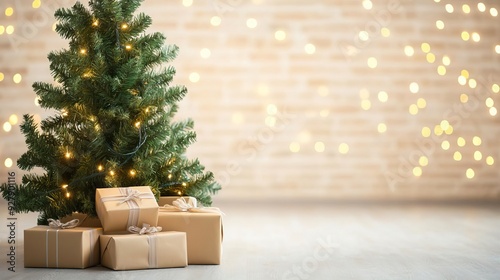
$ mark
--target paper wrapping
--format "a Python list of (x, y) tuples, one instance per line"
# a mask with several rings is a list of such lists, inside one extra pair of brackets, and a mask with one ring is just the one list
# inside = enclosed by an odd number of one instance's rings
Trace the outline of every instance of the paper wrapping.
[(138, 234), (127, 234), (101, 235), (100, 239), (101, 249), (101, 265), (114, 270), (129, 270), (155, 268), (163, 268), (184, 267), (188, 264), (187, 260), (186, 233), (182, 232), (159, 232), (157, 233), (140, 235)]
[(185, 201), (193, 207), (197, 207), (197, 202), (196, 198), (188, 196), (161, 196), (158, 201), (158, 205), (161, 206), (163, 206), (167, 204), (170, 205), (172, 205), (173, 201), (174, 201), (180, 198), (184, 198)]
[(48, 226), (36, 226), (36, 227), (24, 230), (24, 267), (31, 267), (69, 268), (85, 268), (97, 265), (100, 261), (99, 256), (99, 237), (103, 232), (102, 228), (92, 228), (78, 227), (70, 229), (55, 229)]
[[(105, 233), (120, 232), (126, 232), (129, 226), (136, 226), (144, 224), (148, 224), (152, 226), (156, 226), (158, 213), (158, 205), (154, 196), (151, 191), (150, 187), (145, 186), (141, 187), (115, 188), (100, 188), (96, 189), (96, 210), (103, 227)], [(131, 190), (135, 190), (141, 193), (142, 199), (137, 199), (137, 201), (131, 200), (124, 202), (122, 198), (125, 198), (127, 189)]]
[(222, 221), (221, 214), (217, 213), (201, 213), (179, 212), (164, 212), (160, 211), (158, 218), (158, 226), (161, 226), (164, 231), (175, 231), (186, 232), (188, 260), (188, 264), (220, 264), (222, 252)]

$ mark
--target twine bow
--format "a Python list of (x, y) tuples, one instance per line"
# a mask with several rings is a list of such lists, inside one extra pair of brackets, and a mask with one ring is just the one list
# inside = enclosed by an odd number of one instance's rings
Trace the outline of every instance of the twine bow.
[(148, 224), (143, 224), (143, 226), (144, 227), (140, 228), (136, 226), (130, 226), (128, 229), (128, 231), (132, 233), (136, 233), (140, 235), (147, 234), (151, 234), (159, 232), (162, 230), (162, 227), (157, 227), (151, 226)]
[(49, 219), (48, 218), (49, 223), (49, 227), (54, 228), (62, 229), (66, 229), (75, 228), (79, 223), (80, 222), (79, 219), (74, 219), (69, 221), (65, 223), (61, 223), (59, 220)]
[(172, 202), (172, 206), (167, 204), (162, 207), (160, 207), (159, 211), (174, 212), (188, 212), (209, 213), (216, 213), (224, 215), (224, 214), (219, 208), (215, 207), (195, 207), (191, 204), (186, 201), (183, 197), (181, 197)]
[(137, 203), (142, 199), (141, 194), (138, 190), (130, 189), (131, 188), (126, 188), (126, 194), (127, 196), (122, 199), (119, 203), (120, 204), (124, 203), (128, 201), (133, 201)]

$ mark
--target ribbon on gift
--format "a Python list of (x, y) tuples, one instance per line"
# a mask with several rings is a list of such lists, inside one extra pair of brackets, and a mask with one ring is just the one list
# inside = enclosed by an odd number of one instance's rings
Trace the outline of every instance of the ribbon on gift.
[(110, 201), (118, 201), (118, 204), (127, 203), (130, 209), (129, 213), (128, 222), (127, 224), (129, 227), (137, 224), (139, 219), (139, 204), (142, 199), (155, 199), (154, 195), (149, 192), (142, 193), (136, 190), (129, 188), (116, 188), (120, 191), (120, 195), (116, 195), (104, 197), (100, 198), (102, 203)]
[(53, 228), (62, 229), (66, 229), (75, 228), (79, 223), (79, 219), (74, 219), (69, 221), (65, 223), (63, 223), (58, 220), (53, 219), (49, 219), (47, 220), (49, 223), (49, 227)]
[(162, 227), (157, 227), (151, 226), (148, 224), (143, 224), (142, 228), (135, 226), (130, 226), (128, 229), (128, 231), (132, 233), (136, 233), (140, 235), (147, 234), (151, 234), (159, 232), (162, 230)]
[(160, 211), (169, 212), (183, 212), (204, 213), (216, 213), (220, 214), (225, 215), (219, 208), (215, 207), (196, 207), (192, 205), (194, 204), (189, 203), (182, 197), (181, 197), (172, 202), (172, 205), (167, 204), (162, 207), (159, 208)]

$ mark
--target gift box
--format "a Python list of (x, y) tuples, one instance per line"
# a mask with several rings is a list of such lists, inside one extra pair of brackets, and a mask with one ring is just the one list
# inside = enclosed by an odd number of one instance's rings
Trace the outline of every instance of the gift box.
[(223, 236), (222, 227), (222, 219), (220, 210), (213, 208), (200, 208), (190, 207), (186, 202), (185, 207), (170, 206), (160, 207), (158, 219), (158, 226), (162, 227), (164, 231), (178, 231), (186, 233), (187, 242), (188, 264), (220, 264), (222, 253), (222, 240)]
[(157, 224), (158, 210), (158, 205), (154, 196), (151, 191), (150, 187), (145, 186), (143, 187), (112, 188), (100, 188), (96, 189), (96, 210), (103, 227), (105, 233), (118, 232), (123, 232), (127, 231), (128, 227), (144, 224), (149, 224), (154, 226)]
[(97, 265), (100, 261), (99, 256), (99, 237), (103, 232), (102, 228), (88, 228), (80, 227), (63, 229), (46, 226), (36, 226), (36, 227), (24, 230), (24, 267), (31, 267), (69, 268), (85, 268)]
[(101, 265), (114, 270), (129, 270), (155, 268), (164, 268), (183, 267), (187, 266), (186, 232), (159, 232), (157, 233), (140, 235), (138, 234), (127, 234), (101, 235), (100, 239), (101, 249)]

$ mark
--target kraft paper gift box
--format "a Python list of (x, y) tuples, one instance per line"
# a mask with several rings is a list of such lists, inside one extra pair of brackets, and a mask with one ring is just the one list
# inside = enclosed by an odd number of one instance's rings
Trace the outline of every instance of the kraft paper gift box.
[(101, 249), (101, 265), (114, 270), (129, 270), (155, 268), (187, 267), (186, 233), (182, 232), (159, 232), (157, 233), (140, 235), (138, 234), (127, 234), (101, 235), (100, 239)]
[(32, 228), (24, 230), (24, 267), (31, 267), (69, 268), (86, 268), (99, 264), (99, 237), (103, 232), (102, 228), (92, 228), (80, 227), (63, 229), (53, 228), (46, 226), (37, 226)]
[(96, 211), (101, 222), (105, 233), (118, 232), (126, 232), (129, 227), (145, 224), (156, 226), (158, 214), (158, 206), (156, 199), (151, 191), (150, 187), (144, 186), (139, 187), (115, 188), (100, 188), (96, 189)]
[(188, 264), (220, 264), (222, 253), (222, 241), (223, 237), (222, 226), (222, 219), (220, 210), (211, 207), (203, 208), (196, 208), (188, 206), (182, 210), (173, 206), (160, 207), (158, 219), (158, 226), (163, 228), (164, 231), (175, 231), (186, 232), (188, 260)]

